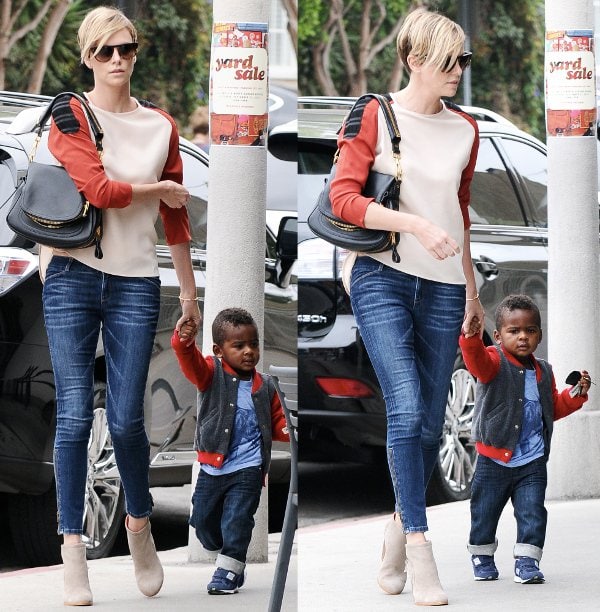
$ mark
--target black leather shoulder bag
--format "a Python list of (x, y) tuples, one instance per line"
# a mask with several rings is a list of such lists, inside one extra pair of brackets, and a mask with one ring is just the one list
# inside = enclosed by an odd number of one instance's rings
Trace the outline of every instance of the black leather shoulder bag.
[(7, 219), (7, 223), (14, 232), (27, 239), (42, 245), (65, 249), (80, 248), (95, 245), (95, 256), (100, 259), (103, 255), (100, 244), (102, 236), (102, 211), (88, 202), (83, 194), (79, 192), (75, 184), (63, 166), (35, 162), (34, 157), (45, 125), (50, 117), (55, 103), (66, 96), (75, 97), (80, 103), (89, 121), (97, 150), (101, 158), (103, 132), (96, 117), (83, 96), (72, 92), (65, 92), (58, 95), (52, 100), (35, 127), (36, 137), (27, 172), (17, 187)]
[[(308, 218), (308, 225), (317, 236), (334, 245), (351, 251), (370, 253), (374, 253), (392, 250), (392, 260), (397, 263), (401, 259), (396, 249), (401, 235), (396, 232), (364, 228), (351, 224), (333, 214), (330, 197), (330, 185), (335, 175), (338, 151), (335, 156), (330, 174), (320, 194), (315, 207)], [(401, 137), (394, 113), (391, 107), (389, 97), (377, 94), (366, 94), (358, 99), (355, 105), (365, 98), (375, 98), (382, 108), (392, 143), (393, 154), (396, 162), (396, 177), (371, 170), (361, 195), (374, 198), (377, 203), (393, 210), (399, 210), (399, 196), (402, 177), (400, 162), (400, 143)]]

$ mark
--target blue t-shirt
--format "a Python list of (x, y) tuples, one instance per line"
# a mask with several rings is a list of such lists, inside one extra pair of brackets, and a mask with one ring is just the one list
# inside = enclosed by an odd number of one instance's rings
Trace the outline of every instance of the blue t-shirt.
[(262, 462), (261, 451), (261, 435), (257, 417), (251, 394), (252, 386), (252, 380), (239, 380), (237, 403), (233, 429), (227, 454), (221, 468), (216, 468), (207, 464), (202, 464), (201, 469), (212, 475), (220, 475), (232, 473), (248, 467), (261, 466)]
[(502, 465), (509, 467), (516, 467), (525, 465), (544, 455), (545, 448), (544, 445), (542, 411), (535, 371), (527, 369), (525, 372), (525, 393), (522, 424), (520, 436), (510, 461), (507, 463), (497, 460), (493, 460)]

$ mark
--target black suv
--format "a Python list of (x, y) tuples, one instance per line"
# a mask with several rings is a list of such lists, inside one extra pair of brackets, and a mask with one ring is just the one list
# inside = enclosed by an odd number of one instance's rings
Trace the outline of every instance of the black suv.
[[(354, 99), (315, 97), (299, 99), (298, 124), (298, 222), (299, 257), (298, 350), (299, 381), (302, 391), (299, 405), (302, 458), (369, 460), (382, 455), (386, 442), (385, 405), (373, 369), (357, 329), (348, 298), (340, 282), (340, 268), (347, 253), (315, 237), (306, 222), (331, 167), (338, 130)], [(545, 324), (547, 312), (546, 152), (544, 144), (520, 130), (499, 115), (483, 109), (466, 107), (477, 120), (480, 132), (480, 149), (471, 190), (471, 249), (479, 294), (486, 310), (485, 339), (489, 345), (494, 327), (493, 316), (496, 304), (509, 293), (527, 293), (537, 301)], [(428, 490), (428, 501), (432, 503), (465, 499), (469, 496), (476, 455), (470, 437), (474, 400), (474, 380), (466, 370), (458, 352), (446, 412), (446, 419), (438, 464)], [(544, 342), (537, 351), (543, 357), (547, 347)]]
[[(17, 552), (23, 562), (38, 565), (60, 562), (52, 460), (55, 425), (55, 399), (54, 384), (42, 311), (37, 247), (15, 235), (6, 224), (6, 215), (19, 178), (26, 169), (33, 138), (26, 125), (35, 108), (47, 104), (48, 97), (0, 92), (0, 503), (8, 507), (9, 529)], [(146, 393), (146, 421), (151, 447), (151, 486), (174, 486), (189, 483), (196, 454), (193, 450), (196, 410), (196, 390), (182, 375), (170, 347), (170, 336), (180, 312), (177, 280), (160, 220), (156, 227), (159, 238), (157, 248), (161, 281), (161, 305)], [(95, 416), (90, 442), (85, 514), (85, 539), (90, 559), (105, 556), (110, 552), (122, 522), (124, 499), (104, 412), (106, 386), (103, 348), (99, 344), (96, 361)], [(296, 365), (296, 312), (297, 290), (290, 269), (296, 256), (296, 213), (271, 211), (266, 214), (276, 218), (279, 230), (266, 227), (265, 262), (265, 316), (263, 365)], [(184, 182), (192, 196), (188, 208), (192, 231), (192, 255), (198, 291), (202, 296), (205, 285), (206, 253), (206, 220), (208, 185), (208, 156), (188, 141), (180, 139), (180, 149), (184, 164)], [(274, 451), (270, 481), (273, 485), (273, 501), (286, 497), (289, 478), (289, 454), (285, 445)], [(273, 162), (279, 180), (296, 181), (296, 167), (269, 156), (268, 169)], [(289, 202), (269, 201), (268, 208), (295, 211), (295, 192)], [(42, 161), (45, 147), (42, 143), (37, 154)], [(29, 109), (10, 124), (11, 119), (25, 108)], [(282, 496), (275, 494), (279, 482)]]

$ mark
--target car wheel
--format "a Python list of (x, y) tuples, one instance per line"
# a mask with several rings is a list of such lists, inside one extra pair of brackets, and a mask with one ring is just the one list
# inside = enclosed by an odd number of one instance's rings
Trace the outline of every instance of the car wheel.
[(444, 427), (438, 462), (435, 467), (428, 489), (427, 499), (430, 505), (441, 503), (464, 500), (470, 498), (471, 483), (474, 474), (476, 459), (476, 450), (470, 438), (473, 419), (476, 380), (467, 370), (460, 354), (456, 361), (447, 402)]
[(9, 501), (8, 512), (11, 537), (17, 558), (23, 564), (31, 567), (53, 565), (62, 563), (60, 552), (62, 537), (57, 534), (57, 511), (55, 485), (42, 495), (27, 495), (23, 494), (6, 496)]
[(87, 548), (87, 558), (98, 559), (108, 555), (114, 544), (121, 527), (124, 514), (124, 496), (107, 422), (105, 405), (106, 401), (106, 385), (102, 382), (96, 382), (94, 390), (94, 416), (88, 448), (88, 464), (86, 494), (84, 510), (84, 529), (82, 538)]

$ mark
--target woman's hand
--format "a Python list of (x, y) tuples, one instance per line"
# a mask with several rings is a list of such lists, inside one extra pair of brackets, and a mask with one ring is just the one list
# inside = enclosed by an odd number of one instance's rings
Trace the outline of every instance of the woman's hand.
[(582, 370), (581, 375), (582, 373), (580, 380), (577, 382), (580, 386), (581, 391), (580, 392), (581, 395), (584, 395), (588, 393), (592, 383), (591, 378), (589, 374), (586, 370)]
[(198, 307), (197, 301), (182, 301), (182, 315), (176, 323), (176, 328), (181, 342), (188, 346), (194, 343), (197, 334), (200, 328), (202, 321), (202, 317)]
[(160, 199), (168, 206), (172, 208), (180, 208), (184, 206), (188, 203), (190, 196), (189, 191), (182, 185), (170, 180), (164, 180), (159, 182), (160, 192), (161, 192)]
[(443, 229), (425, 219), (420, 218), (414, 231), (412, 232), (422, 245), (435, 259), (442, 260), (454, 256), (460, 252), (459, 244)]
[(467, 338), (478, 334), (481, 339), (483, 336), (484, 327), (483, 325), (485, 312), (480, 302), (478, 297), (473, 299), (467, 299), (465, 307), (465, 314), (462, 329), (463, 335)]

